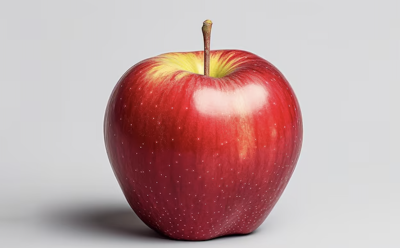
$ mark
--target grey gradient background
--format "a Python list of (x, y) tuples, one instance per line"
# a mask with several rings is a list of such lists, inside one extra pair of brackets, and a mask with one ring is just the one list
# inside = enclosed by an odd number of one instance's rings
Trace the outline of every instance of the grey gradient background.
[[(53, 1), (0, 1), (0, 242), (2, 247), (185, 247), (332, 247), (379, 247), (390, 248), (399, 247), (400, 195), (399, 169), (400, 110), (399, 90), (400, 80), (400, 2), (396, 0), (347, 0), (325, 1), (310, 0), (250, 1), (186, 1), (182, 0), (156, 1), (91, 1), (87, 0)], [(114, 177), (105, 152), (102, 130), (103, 116), (108, 97), (120, 76), (132, 65), (146, 58), (167, 52), (202, 50), (201, 23), (208, 18), (213, 20), (212, 49), (240, 49), (250, 51), (270, 61), (281, 70), (294, 88), (301, 105), (304, 121), (304, 141), (302, 153), (295, 172), (286, 190), (273, 211), (261, 227), (252, 235), (222, 238), (205, 242), (177, 242), (160, 237), (143, 225), (131, 211)]]

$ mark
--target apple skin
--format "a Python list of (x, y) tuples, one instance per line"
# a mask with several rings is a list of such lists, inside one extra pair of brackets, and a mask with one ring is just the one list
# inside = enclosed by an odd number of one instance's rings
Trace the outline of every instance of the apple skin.
[(106, 109), (104, 124), (104, 131), (106, 150), (115, 175), (129, 204), (141, 220), (152, 229), (173, 239), (184, 240), (206, 240), (227, 235), (251, 233), (262, 224), (282, 194), (294, 170), (300, 154), (303, 129), (300, 108), (294, 92), (285, 78), (271, 63), (249, 52), (237, 50), (211, 50), (211, 77), (202, 75), (203, 52), (171, 53), (144, 60), (130, 68), (122, 77), (113, 90)]

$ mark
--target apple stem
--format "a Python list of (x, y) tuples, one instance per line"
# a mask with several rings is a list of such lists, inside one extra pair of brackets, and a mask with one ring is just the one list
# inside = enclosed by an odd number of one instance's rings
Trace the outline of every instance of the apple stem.
[(207, 19), (203, 23), (202, 30), (204, 42), (204, 74), (205, 76), (209, 76), (210, 74), (210, 41), (211, 33), (212, 21)]

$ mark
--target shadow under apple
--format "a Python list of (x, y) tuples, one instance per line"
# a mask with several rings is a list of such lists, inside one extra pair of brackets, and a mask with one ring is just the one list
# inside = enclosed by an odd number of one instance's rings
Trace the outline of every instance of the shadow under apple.
[(102, 207), (85, 205), (87, 206), (79, 208), (75, 207), (71, 208), (63, 208), (53, 212), (47, 216), (47, 220), (50, 227), (69, 232), (73, 232), (86, 233), (91, 236), (96, 235), (108, 236), (116, 238), (127, 238), (139, 240), (144, 240), (148, 239), (157, 240), (164, 240), (168, 238), (161, 235), (148, 228), (136, 215), (129, 207), (115, 206)]
[[(75, 207), (62, 208), (46, 216), (51, 228), (56, 228), (61, 231), (68, 233), (79, 233), (79, 235), (86, 234), (90, 237), (97, 236), (108, 237), (112, 239), (118, 238), (121, 239), (128, 239), (145, 242), (148, 241), (159, 241), (164, 242), (169, 241), (173, 242), (176, 241), (156, 232), (145, 225), (127, 205), (127, 207), (119, 206), (106, 206), (100, 207), (97, 205), (90, 206), (86, 205), (79, 208)], [(211, 240), (222, 239), (231, 239), (254, 234), (259, 230), (257, 230), (249, 234), (237, 234), (219, 237)]]

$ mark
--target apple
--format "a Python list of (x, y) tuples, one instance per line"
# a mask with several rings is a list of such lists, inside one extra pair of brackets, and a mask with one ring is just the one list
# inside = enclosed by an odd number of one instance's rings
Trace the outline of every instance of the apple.
[(262, 224), (282, 194), (296, 166), (302, 145), (302, 120), (300, 108), (294, 92), (282, 73), (265, 59), (249, 52), (238, 50), (209, 50), (211, 22), (205, 21), (203, 29), (205, 40), (205, 51), (168, 53), (144, 60), (130, 68), (122, 77), (113, 90), (107, 105), (104, 122), (104, 131), (106, 150), (115, 175), (129, 204), (140, 219), (152, 229), (173, 239), (188, 240), (206, 240), (227, 235), (251, 233)]

